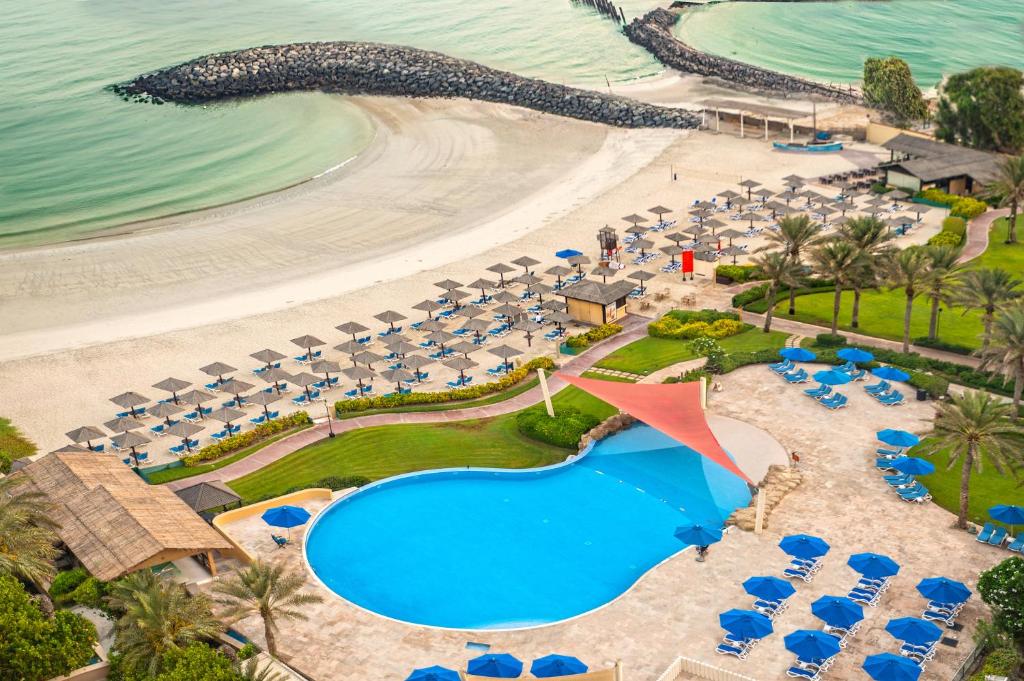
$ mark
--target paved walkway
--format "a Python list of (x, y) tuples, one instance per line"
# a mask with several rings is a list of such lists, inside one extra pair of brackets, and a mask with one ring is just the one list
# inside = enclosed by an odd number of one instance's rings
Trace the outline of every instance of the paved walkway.
[(988, 246), (990, 230), (993, 222), (997, 219), (1008, 216), (1010, 211), (1008, 209), (990, 210), (968, 223), (967, 227), (966, 242), (958, 262), (964, 263), (977, 257), (983, 253)]
[[(493, 417), (521, 410), (542, 401), (541, 389), (538, 385), (510, 399), (480, 407), (427, 412), (386, 413), (333, 421), (331, 425), (335, 435), (367, 427), (400, 424), (453, 422)], [(167, 483), (170, 489), (175, 490), (214, 480), (230, 481), (260, 469), (302, 448), (328, 437), (329, 427), (327, 421), (278, 441), (239, 461), (214, 471)], [(623, 332), (602, 342), (588, 351), (569, 360), (560, 367), (558, 372), (577, 377), (609, 354), (622, 347), (645, 336), (650, 318), (632, 315), (625, 320)], [(567, 383), (555, 375), (547, 380), (552, 395), (566, 387)]]

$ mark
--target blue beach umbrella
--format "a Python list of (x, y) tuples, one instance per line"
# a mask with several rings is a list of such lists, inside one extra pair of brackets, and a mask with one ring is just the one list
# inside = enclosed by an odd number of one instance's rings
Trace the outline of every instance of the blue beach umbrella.
[(916, 587), (920, 594), (928, 599), (947, 604), (964, 602), (970, 597), (971, 592), (963, 583), (943, 577), (935, 577), (922, 580)]
[(720, 528), (707, 527), (698, 523), (692, 523), (678, 527), (673, 535), (686, 545), (699, 546), (707, 546), (721, 540), (722, 536), (722, 532)]
[(871, 372), (874, 376), (880, 379), (904, 382), (909, 379), (909, 374), (896, 368), (889, 366), (883, 366), (873, 369)]
[(829, 544), (822, 539), (817, 537), (802, 534), (786, 536), (780, 541), (779, 546), (785, 553), (795, 557), (805, 559), (816, 558), (827, 554), (830, 548)]
[(273, 527), (290, 528), (302, 525), (308, 521), (311, 516), (309, 512), (300, 507), (286, 505), (269, 509), (260, 516), (262, 520)]
[(839, 639), (835, 636), (816, 630), (797, 630), (785, 636), (784, 641), (786, 649), (795, 654), (802, 660), (807, 661), (823, 660), (834, 656), (840, 652)]
[(405, 681), (461, 681), (461, 677), (457, 671), (438, 666), (433, 666), (425, 668), (415, 669)]
[(469, 661), (467, 668), (469, 674), (494, 678), (515, 678), (521, 675), (523, 663), (509, 654), (502, 653), (500, 654), (485, 654)]
[(914, 645), (922, 646), (931, 644), (942, 637), (942, 630), (934, 623), (921, 618), (911, 617), (904, 617), (890, 620), (884, 629), (896, 638)]
[(820, 383), (831, 386), (838, 385), (842, 385), (851, 382), (852, 378), (848, 373), (835, 370), (823, 370), (816, 372), (813, 376), (814, 380)]
[(756, 576), (749, 578), (743, 582), (743, 587), (747, 593), (761, 599), (773, 601), (779, 601), (788, 597), (795, 593), (795, 589), (790, 582), (777, 577), (769, 576)]
[(869, 362), (873, 360), (875, 356), (871, 353), (857, 348), (843, 348), (836, 353), (839, 358), (855, 363)]
[(555, 256), (559, 258), (568, 258), (583, 255), (580, 251), (572, 249), (564, 249), (556, 252)]
[(720, 614), (719, 618), (721, 627), (738, 637), (745, 639), (758, 639), (773, 633), (773, 628), (771, 620), (761, 613), (750, 610), (733, 609)]
[(797, 347), (788, 347), (780, 350), (779, 353), (781, 357), (794, 361), (798, 361), (807, 362), (812, 361), (816, 358), (816, 354), (803, 348)]
[(893, 429), (885, 429), (876, 433), (877, 439), (886, 444), (899, 447), (911, 447), (916, 445), (920, 442), (920, 438), (912, 433), (903, 430)]
[(922, 671), (921, 667), (911, 659), (890, 653), (882, 653), (867, 657), (862, 666), (869, 676), (876, 681), (917, 681)]
[(588, 666), (575, 657), (553, 654), (533, 660), (530, 671), (534, 677), (545, 678), (582, 674), (588, 672)]
[(864, 619), (862, 606), (846, 597), (834, 596), (823, 596), (812, 603), (812, 613), (830, 626), (847, 629)]
[(900, 566), (890, 558), (881, 554), (871, 553), (852, 554), (847, 563), (851, 568), (868, 578), (877, 579), (894, 576), (899, 572)]
[(1019, 525), (1024, 524), (1024, 507), (1013, 505), (997, 505), (988, 509), (989, 515), (995, 520), (1011, 525)]
[(935, 471), (935, 467), (933, 463), (924, 459), (917, 457), (900, 456), (891, 462), (890, 466), (904, 474), (913, 475), (929, 475)]

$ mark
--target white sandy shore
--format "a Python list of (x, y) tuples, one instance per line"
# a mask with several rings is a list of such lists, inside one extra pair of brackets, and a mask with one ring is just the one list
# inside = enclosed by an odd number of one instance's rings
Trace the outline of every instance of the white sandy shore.
[[(303, 333), (317, 335), (333, 346), (345, 339), (333, 326), (352, 319), (374, 327), (373, 314), (391, 308), (413, 316), (410, 306), (438, 292), (431, 283), (447, 277), (466, 282), (487, 274), (485, 267), (526, 254), (543, 261), (540, 271), (555, 263), (553, 250), (569, 246), (592, 253), (598, 226), (623, 227), (619, 217), (660, 203), (677, 209), (752, 177), (779, 191), (790, 172), (809, 177), (849, 169), (870, 156), (870, 149), (841, 155), (808, 156), (775, 154), (764, 141), (666, 130), (617, 130), (501, 106), (464, 101), (358, 100), (379, 123), (378, 137), (367, 152), (338, 172), (290, 190), (239, 205), (146, 224), (146, 231), (72, 244), (0, 254), (3, 325), (0, 329), (0, 380), (5, 388), (0, 413), (18, 423), (45, 451), (66, 443), (62, 433), (78, 425), (103, 423), (117, 410), (106, 398), (133, 389), (155, 399), (164, 395), (148, 386), (170, 375), (201, 383), (197, 367), (220, 360), (246, 370), (255, 364), (247, 355), (266, 346), (289, 354), (297, 350), (288, 340)], [(678, 293), (687, 287), (677, 277), (663, 277), (654, 283)], [(935, 229), (931, 224), (911, 238), (922, 238)]]

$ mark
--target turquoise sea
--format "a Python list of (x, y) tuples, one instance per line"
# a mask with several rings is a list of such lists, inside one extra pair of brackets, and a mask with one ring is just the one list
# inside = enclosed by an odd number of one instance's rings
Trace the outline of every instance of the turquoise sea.
[[(166, 0), (40, 0), (7, 3), (0, 31), (0, 247), (78, 238), (116, 225), (234, 201), (299, 182), (329, 170), (358, 153), (372, 138), (372, 127), (356, 108), (340, 98), (309, 93), (201, 108), (126, 104), (104, 90), (107, 85), (206, 53), (271, 43), (340, 39), (385, 41), (433, 49), (552, 81), (597, 86), (657, 74), (662, 69), (647, 53), (624, 40), (613, 22), (567, 0)], [(923, 83), (932, 84), (941, 73), (995, 61), (1024, 66), (1018, 0), (894, 0), (876, 3), (749, 3), (722, 5), (693, 12), (679, 30), (696, 45), (732, 57), (829, 80), (856, 80), (863, 55), (892, 51), (910, 59)], [(659, 4), (656, 0), (620, 0), (630, 18)]]
[(983, 65), (998, 64), (1024, 68), (1024, 14), (1020, 0), (903, 0), (869, 1), (843, 0), (836, 2), (735, 2), (714, 4), (688, 11), (677, 28), (677, 35), (690, 44), (705, 51), (776, 70), (807, 76), (824, 81), (855, 82), (860, 80), (865, 57), (897, 55), (907, 60), (922, 88), (933, 87), (946, 75)]

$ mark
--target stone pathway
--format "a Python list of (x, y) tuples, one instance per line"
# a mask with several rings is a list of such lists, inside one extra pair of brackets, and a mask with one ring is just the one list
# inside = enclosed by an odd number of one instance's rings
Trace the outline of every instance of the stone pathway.
[(638, 382), (644, 378), (644, 375), (622, 371), (595, 367), (587, 370), (587, 374), (595, 374), (601, 376), (607, 376), (616, 378), (627, 379), (634, 382)]
[[(543, 399), (539, 385), (508, 400), (480, 407), (428, 412), (384, 413), (322, 423), (276, 442), (241, 460), (214, 471), (166, 483), (171, 490), (181, 489), (203, 482), (233, 480), (258, 470), (302, 448), (315, 443), (327, 437), (331, 429), (337, 434), (373, 426), (421, 423), (440, 423), (489, 418), (518, 411), (538, 403)], [(623, 331), (564, 363), (558, 372), (576, 377), (591, 369), (593, 365), (615, 350), (646, 336), (649, 318), (631, 314), (623, 323)], [(549, 390), (554, 394), (566, 387), (566, 382), (554, 375), (548, 378)]]

